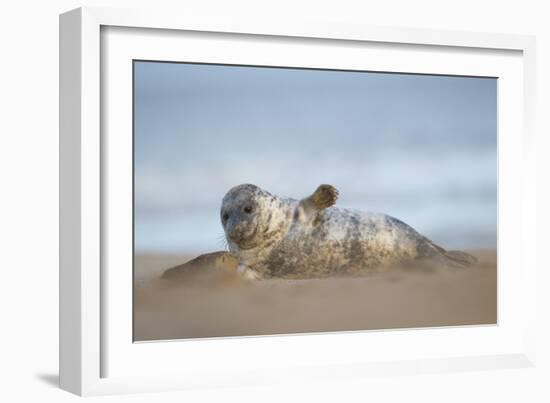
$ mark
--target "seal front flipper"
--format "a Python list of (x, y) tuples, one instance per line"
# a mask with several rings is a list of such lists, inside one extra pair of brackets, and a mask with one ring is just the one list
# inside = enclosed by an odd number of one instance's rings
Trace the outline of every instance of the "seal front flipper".
[(262, 278), (259, 274), (259, 273), (249, 268), (240, 262), (236, 270), (239, 275), (241, 275), (243, 279), (250, 280), (259, 280)]
[(315, 223), (319, 212), (335, 204), (339, 194), (338, 190), (334, 186), (323, 184), (317, 188), (313, 194), (308, 197), (301, 200), (300, 201), (295, 213), (295, 219), (304, 222), (310, 221)]

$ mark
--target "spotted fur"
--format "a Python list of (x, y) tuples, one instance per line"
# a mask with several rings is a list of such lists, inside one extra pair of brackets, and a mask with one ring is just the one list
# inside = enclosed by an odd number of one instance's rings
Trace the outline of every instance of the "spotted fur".
[[(239, 258), (239, 271), (249, 278), (309, 278), (339, 275), (358, 275), (421, 259), (436, 259), (462, 267), (473, 262), (474, 258), (462, 252), (448, 252), (417, 232), (412, 227), (388, 215), (334, 207), (338, 192), (328, 185), (321, 185), (313, 195), (300, 201), (294, 199), (277, 197), (254, 185), (244, 184), (230, 189), (223, 199), (220, 212), (229, 250)], [(327, 186), (334, 190), (327, 195)], [(325, 202), (315, 202), (320, 196)]]

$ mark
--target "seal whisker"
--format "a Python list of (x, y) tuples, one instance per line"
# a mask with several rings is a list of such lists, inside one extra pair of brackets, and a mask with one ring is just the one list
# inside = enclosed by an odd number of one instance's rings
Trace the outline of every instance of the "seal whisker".
[(223, 234), (219, 235), (216, 237), (217, 241), (217, 243), (222, 249), (223, 250), (227, 251), (229, 250), (229, 246), (224, 232)]

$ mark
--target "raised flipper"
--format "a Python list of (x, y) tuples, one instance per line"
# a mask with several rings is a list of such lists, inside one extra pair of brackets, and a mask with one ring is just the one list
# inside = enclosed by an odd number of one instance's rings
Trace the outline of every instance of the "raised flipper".
[(339, 194), (338, 190), (334, 187), (326, 184), (321, 184), (313, 194), (308, 197), (301, 200), (300, 201), (295, 213), (295, 219), (303, 223), (310, 222), (314, 224), (317, 222), (319, 212), (335, 204)]

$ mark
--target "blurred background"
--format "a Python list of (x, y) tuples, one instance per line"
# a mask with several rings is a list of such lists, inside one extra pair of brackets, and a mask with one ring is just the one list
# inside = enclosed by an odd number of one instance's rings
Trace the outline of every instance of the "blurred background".
[(224, 234), (218, 217), (221, 200), (230, 187), (243, 183), (252, 183), (280, 196), (299, 198), (309, 195), (320, 183), (330, 183), (340, 190), (338, 205), (364, 210), (383, 212), (400, 219), (445, 248), (479, 249), (496, 248), (497, 190), (497, 79), (482, 78), (207, 65), (154, 62), (135, 62), (134, 69), (134, 215), (135, 253), (152, 253), (196, 254), (223, 249), (220, 238)]

